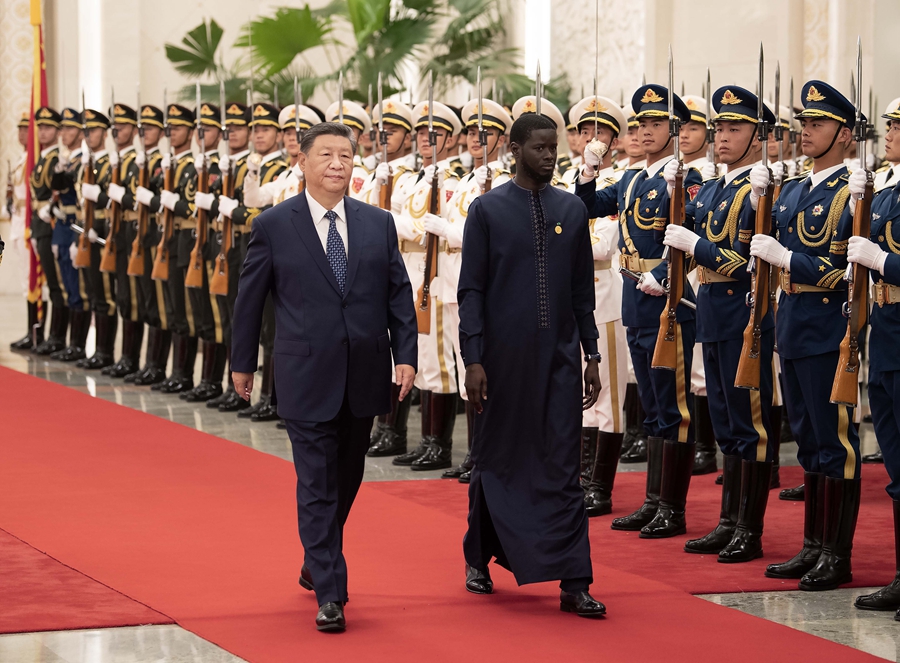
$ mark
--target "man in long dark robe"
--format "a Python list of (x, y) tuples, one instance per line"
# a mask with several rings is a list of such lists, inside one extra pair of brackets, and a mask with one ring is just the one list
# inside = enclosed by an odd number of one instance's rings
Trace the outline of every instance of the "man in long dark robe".
[[(557, 133), (554, 124), (542, 115), (526, 114), (511, 129), (511, 148), (517, 164), (516, 178), (478, 198), (470, 207), (463, 242), (463, 258), (458, 292), (461, 348), (466, 368), (465, 387), (476, 412), (472, 457), (474, 462), (469, 495), (469, 526), (463, 545), (467, 568), (466, 588), (473, 593), (490, 594), (493, 587), (487, 566), (491, 559), (513, 572), (519, 585), (560, 579), (562, 610), (591, 618), (605, 614), (605, 607), (587, 593), (592, 580), (588, 526), (579, 479), (581, 411), (596, 402), (600, 388), (594, 306), (593, 263), (586, 207), (575, 197), (550, 185), (556, 160)], [(584, 394), (582, 398), (580, 344), (585, 353)]]

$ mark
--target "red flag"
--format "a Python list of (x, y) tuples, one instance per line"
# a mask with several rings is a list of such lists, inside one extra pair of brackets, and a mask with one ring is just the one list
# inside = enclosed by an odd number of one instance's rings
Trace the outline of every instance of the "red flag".
[[(35, 122), (35, 113), (42, 106), (48, 105), (48, 98), (42, 29), (41, 0), (31, 0), (31, 21), (34, 37), (34, 61), (31, 102), (31, 110), (29, 121), (26, 165), (25, 166), (26, 181), (30, 181), (30, 177), (40, 150)], [(38, 257), (32, 249), (29, 253), (29, 285), (28, 302), (38, 303), (38, 320), (43, 321), (44, 311), (42, 297), (42, 289), (45, 279)], [(26, 237), (30, 238), (30, 225), (32, 213), (31, 188), (29, 184), (26, 188), (25, 199), (25, 213)]]

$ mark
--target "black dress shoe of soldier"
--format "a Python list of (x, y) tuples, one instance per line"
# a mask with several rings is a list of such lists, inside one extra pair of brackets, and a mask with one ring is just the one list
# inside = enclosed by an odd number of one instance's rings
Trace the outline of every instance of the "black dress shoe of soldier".
[(316, 624), (317, 630), (324, 632), (343, 632), (347, 628), (342, 605), (337, 602), (328, 602), (321, 606), (318, 611), (316, 619)]
[(629, 450), (620, 456), (620, 462), (625, 464), (647, 462), (648, 458), (647, 445), (647, 441), (643, 438), (638, 438)]
[(785, 501), (804, 501), (805, 497), (805, 484), (800, 484), (799, 486), (792, 488), (787, 488), (780, 491), (779, 495), (779, 499)]
[(459, 475), (458, 482), (464, 484), (471, 484), (471, 469)]
[(868, 454), (861, 457), (861, 462), (865, 464), (883, 464), (884, 462), (883, 456), (881, 451), (879, 448), (877, 451), (871, 454)]
[(376, 442), (371, 444), (367, 454), (370, 457), (379, 457), (398, 456), (407, 452), (407, 438), (405, 433), (401, 434), (392, 428), (385, 426)]
[(606, 608), (602, 603), (594, 599), (587, 591), (583, 591), (572, 593), (560, 591), (560, 610), (564, 612), (574, 613), (579, 617), (593, 618), (604, 617), (606, 613)]
[(478, 594), (491, 594), (493, 590), (493, 584), (488, 571), (482, 571), (466, 564), (466, 578), (465, 587), (468, 592)]

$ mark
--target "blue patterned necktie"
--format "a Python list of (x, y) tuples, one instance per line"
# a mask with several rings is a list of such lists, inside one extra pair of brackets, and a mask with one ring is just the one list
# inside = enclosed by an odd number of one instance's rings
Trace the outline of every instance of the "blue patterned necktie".
[(329, 221), (329, 226), (326, 247), (326, 256), (335, 276), (341, 292), (343, 295), (345, 286), (347, 274), (347, 257), (343, 241), (336, 227), (336, 222), (337, 214), (331, 210), (325, 212), (325, 216)]

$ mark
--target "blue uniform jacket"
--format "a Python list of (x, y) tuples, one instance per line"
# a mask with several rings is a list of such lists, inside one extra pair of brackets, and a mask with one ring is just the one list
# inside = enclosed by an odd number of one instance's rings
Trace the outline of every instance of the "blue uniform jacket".
[[(885, 283), (900, 286), (900, 229), (895, 224), (900, 218), (900, 183), (891, 189), (884, 189), (876, 194), (872, 204), (871, 239), (889, 254), (885, 263), (883, 279)], [(879, 306), (873, 302), (871, 313), (871, 329), (869, 351), (871, 370), (880, 372), (900, 370), (900, 354), (896, 349), (897, 340), (900, 336), (900, 304)], [(880, 273), (869, 272), (876, 282), (882, 280)]]

